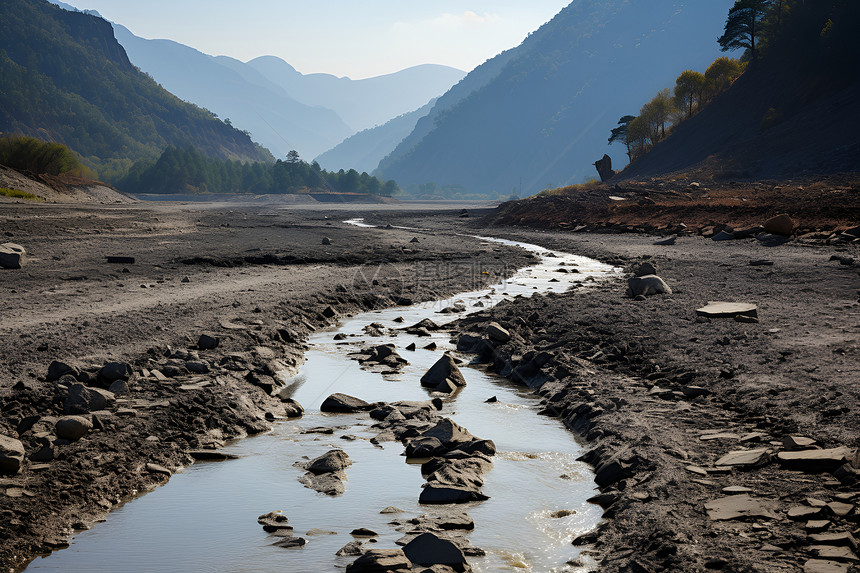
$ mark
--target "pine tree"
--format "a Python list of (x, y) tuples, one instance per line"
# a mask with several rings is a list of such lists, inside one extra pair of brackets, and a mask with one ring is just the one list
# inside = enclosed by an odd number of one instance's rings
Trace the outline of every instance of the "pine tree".
[(772, 0), (736, 0), (734, 6), (730, 9), (726, 23), (724, 34), (717, 40), (723, 51), (745, 48), (749, 51), (750, 60), (755, 60), (757, 56), (757, 40), (763, 31), (762, 21)]

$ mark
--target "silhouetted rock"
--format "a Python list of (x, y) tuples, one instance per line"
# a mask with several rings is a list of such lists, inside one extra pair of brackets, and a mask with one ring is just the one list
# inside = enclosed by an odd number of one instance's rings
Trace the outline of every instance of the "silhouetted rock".
[(598, 172), (602, 182), (604, 182), (610, 179), (615, 175), (615, 171), (612, 168), (612, 164), (611, 159), (606, 153), (602, 158), (596, 162), (594, 164)]

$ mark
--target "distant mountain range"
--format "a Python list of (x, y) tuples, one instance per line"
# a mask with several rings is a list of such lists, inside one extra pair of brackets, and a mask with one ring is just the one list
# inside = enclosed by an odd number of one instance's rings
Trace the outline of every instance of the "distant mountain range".
[(94, 15), (64, 10), (43, 0), (0, 0), (0, 132), (18, 133), (64, 143), (82, 156), (89, 165), (100, 170), (127, 169), (131, 162), (146, 157), (155, 157), (168, 145), (193, 146), (214, 158), (250, 160), (272, 160), (270, 153), (252, 142), (248, 135), (223, 123), (204, 110), (180, 100), (134, 67), (107, 22)]
[[(113, 23), (116, 38), (125, 49), (131, 62), (152, 77), (166, 89), (183, 99), (210, 110), (236, 127), (250, 133), (252, 138), (281, 158), (295, 148), (307, 161), (334, 147), (358, 131), (372, 128), (425, 105), (465, 76), (465, 72), (442, 65), (420, 65), (391, 74), (359, 80), (325, 74), (302, 74), (280, 58), (266, 55), (245, 63), (230, 57), (208, 55), (188, 46), (169, 40), (140, 38), (120, 23)], [(74, 6), (55, 0), (51, 1), (68, 10), (79, 11)], [(344, 164), (331, 167), (350, 169), (356, 165)], [(97, 16), (95, 11), (83, 11)]]
[(291, 97), (280, 87), (249, 66), (232, 58), (211, 56), (179, 43), (168, 40), (147, 40), (134, 35), (124, 26), (114, 23), (113, 27), (118, 41), (125, 49), (131, 62), (152, 77), (168, 90), (183, 99), (209, 109), (223, 119), (228, 119), (237, 128), (248, 131), (252, 138), (273, 152), (276, 157), (284, 158), (290, 150), (296, 149), (303, 158), (310, 160), (313, 156), (332, 147), (353, 133), (336, 112), (323, 107), (303, 104)]
[(316, 161), (325, 169), (335, 170), (352, 168), (360, 172), (372, 173), (378, 166), (381, 160), (408, 136), (413, 133), (417, 123), (429, 113), (436, 102), (435, 98), (427, 104), (417, 110), (399, 116), (379, 126), (358, 132), (328, 151), (316, 157)]
[(357, 80), (325, 74), (317, 73), (303, 75), (282, 59), (272, 56), (263, 56), (249, 61), (248, 65), (261, 73), (297, 100), (309, 105), (319, 105), (334, 110), (355, 132), (383, 124), (397, 116), (416, 110), (442, 94), (464, 77), (467, 73), (451, 67), (433, 64), (426, 64), (412, 67), (390, 74)]
[(474, 192), (532, 194), (545, 188), (580, 182), (586, 177), (597, 176), (592, 163), (609, 152), (617, 169), (626, 163), (622, 148), (612, 149), (606, 144), (609, 133), (622, 115), (633, 114), (661, 88), (672, 86), (676, 77), (686, 69), (704, 70), (720, 54), (716, 39), (720, 35), (732, 0), (579, 0), (566, 7), (554, 19), (529, 36), (519, 47), (499, 55), (474, 71), (438, 101), (429, 115), (417, 123), (416, 129), (380, 165), (378, 175), (396, 180), (401, 187), (432, 182), (442, 186), (459, 184)]

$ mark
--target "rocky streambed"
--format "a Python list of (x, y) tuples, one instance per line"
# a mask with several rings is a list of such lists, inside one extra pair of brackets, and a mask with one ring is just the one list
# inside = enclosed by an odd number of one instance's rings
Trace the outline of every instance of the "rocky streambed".
[[(498, 301), (554, 290), (560, 292), (610, 268), (588, 260), (538, 249), (545, 263), (518, 274), (504, 284), (442, 301), (367, 313), (348, 319), (336, 330), (313, 334), (300, 375), (276, 378), (269, 390), (285, 399), (286, 410), (303, 405), (304, 416), (277, 424), (274, 432), (219, 449), (231, 461), (221, 464), (196, 464), (172, 477), (170, 484), (110, 514), (107, 524), (78, 535), (70, 548), (32, 564), (30, 570), (112, 570), (143, 554), (147, 546), (161, 548), (156, 556), (148, 551), (148, 566), (169, 568), (181, 564), (220, 569), (228, 562), (244, 567), (320, 570), (348, 565), (353, 572), (408, 558), (416, 564), (491, 571), (512, 567), (543, 571), (581, 570), (589, 561), (569, 541), (594, 527), (601, 511), (585, 501), (595, 493), (587, 466), (576, 460), (582, 453), (559, 422), (537, 416), (538, 404), (527, 386), (506, 382), (467, 366), (449, 332), (441, 326), (470, 310), (493, 307)], [(488, 329), (488, 344), (500, 344), (510, 334), (497, 324)]]

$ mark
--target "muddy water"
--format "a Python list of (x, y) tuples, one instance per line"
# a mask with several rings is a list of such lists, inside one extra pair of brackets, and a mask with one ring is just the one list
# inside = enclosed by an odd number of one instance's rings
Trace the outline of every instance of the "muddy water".
[[(241, 458), (223, 463), (198, 463), (172, 477), (170, 483), (112, 512), (106, 522), (76, 536), (69, 548), (33, 562), (28, 570), (73, 571), (337, 571), (354, 559), (334, 556), (337, 550), (353, 539), (349, 532), (362, 526), (380, 533), (377, 542), (366, 547), (393, 548), (400, 535), (388, 521), (447, 512), (451, 507), (420, 506), (417, 502), (423, 480), (418, 467), (405, 464), (400, 443), (385, 442), (381, 448), (368, 442), (376, 434), (367, 415), (327, 415), (319, 412), (320, 403), (331, 393), (342, 392), (371, 401), (424, 400), (430, 397), (417, 381), (445, 350), (454, 348), (444, 333), (421, 339), (395, 330), (428, 317), (440, 324), (459, 317), (437, 311), (458, 302), (470, 311), (489, 306), (506, 297), (552, 291), (560, 292), (587, 278), (611, 272), (609, 267), (588, 259), (523, 245), (541, 257), (541, 262), (491, 289), (461, 294), (449, 300), (362, 314), (345, 320), (335, 328), (315, 334), (300, 374), (287, 380), (294, 398), (304, 405), (307, 414), (299, 420), (282, 422), (265, 435), (239, 441), (223, 449)], [(538, 406), (534, 394), (473, 368), (462, 368), (468, 386), (446, 402), (442, 412), (480, 438), (493, 439), (498, 449), (493, 469), (484, 476), (487, 501), (455, 506), (472, 516), (476, 529), (468, 536), (472, 544), (486, 551), (486, 557), (468, 559), (476, 571), (581, 571), (589, 569), (566, 564), (578, 554), (570, 539), (595, 527), (601, 511), (584, 501), (595, 493), (590, 468), (575, 460), (582, 452), (559, 421), (537, 416)], [(298, 460), (315, 457), (335, 447), (345, 450), (352, 460), (345, 495), (333, 498), (305, 489), (296, 479), (305, 472), (292, 465)], [(399, 374), (389, 376), (363, 370), (347, 354), (369, 345), (393, 343), (410, 364)], [(257, 515), (281, 509), (308, 545), (300, 549), (283, 549), (270, 545), (275, 541), (256, 522)], [(386, 328), (386, 336), (370, 338), (362, 329), (373, 322)], [(397, 514), (379, 514), (390, 505), (403, 511)], [(440, 347), (434, 351), (420, 349), (433, 341)], [(558, 273), (557, 268), (577, 269), (579, 273)], [(420, 348), (413, 352), (404, 350), (412, 341)], [(338, 332), (347, 336), (342, 342), (333, 340)], [(498, 402), (485, 403), (493, 395)]]

